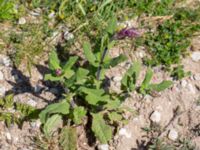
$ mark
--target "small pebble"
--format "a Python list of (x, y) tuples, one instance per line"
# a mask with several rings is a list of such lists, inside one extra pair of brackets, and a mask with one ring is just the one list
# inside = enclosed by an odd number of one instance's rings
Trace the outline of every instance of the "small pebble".
[(200, 59), (200, 52), (196, 51), (198, 52), (193, 52), (191, 56), (193, 61), (198, 62)]
[(9, 66), (11, 61), (10, 61), (9, 57), (8, 57), (4, 55), (0, 55), (0, 64), (7, 67)]
[(193, 76), (194, 80), (200, 81), (200, 74), (196, 74)]
[(195, 94), (196, 92), (195, 87), (191, 84), (189, 83), (187, 87), (190, 93)]
[(124, 128), (121, 128), (119, 131), (119, 135), (121, 136), (125, 136), (127, 138), (131, 138), (131, 133), (130, 132), (126, 132), (128, 131)]
[(67, 30), (64, 34), (64, 39), (68, 41), (73, 39), (74, 37), (74, 35), (73, 34), (68, 32)]
[(6, 91), (6, 88), (2, 86), (0, 86), (0, 96), (4, 96)]
[(18, 24), (22, 25), (26, 24), (26, 19), (22, 17), (20, 19), (19, 17)]
[(109, 150), (109, 145), (107, 144), (102, 144), (98, 145), (98, 150)]
[(115, 76), (114, 78), (113, 76), (113, 81), (116, 82), (120, 82), (122, 80), (122, 76)]
[(2, 72), (0, 70), (0, 81), (4, 79), (4, 76)]
[(186, 80), (182, 80), (181, 82), (181, 86), (184, 88), (185, 86), (186, 88), (187, 82)]
[(12, 138), (10, 133), (8, 132), (5, 133), (5, 134), (7, 142), (10, 143), (12, 142)]
[(150, 119), (151, 121), (157, 123), (159, 123), (161, 119), (161, 113), (157, 111), (155, 111), (151, 114)]
[(178, 137), (178, 133), (175, 129), (171, 129), (168, 134), (168, 138), (173, 141), (175, 141)]
[(37, 103), (37, 101), (36, 103), (33, 99), (29, 99), (27, 103), (29, 105), (33, 107), (36, 107)]

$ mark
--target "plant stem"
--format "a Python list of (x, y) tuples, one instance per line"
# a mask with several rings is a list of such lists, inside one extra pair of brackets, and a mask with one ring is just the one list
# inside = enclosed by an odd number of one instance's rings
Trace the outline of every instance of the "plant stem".
[(105, 57), (108, 50), (108, 47), (106, 47), (103, 52), (99, 66), (97, 72), (97, 80), (101, 79), (100, 78), (101, 71), (102, 69), (102, 65)]

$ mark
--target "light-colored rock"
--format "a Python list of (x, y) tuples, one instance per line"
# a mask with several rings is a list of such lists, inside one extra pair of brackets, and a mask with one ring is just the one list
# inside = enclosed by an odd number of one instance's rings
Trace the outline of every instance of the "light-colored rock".
[(8, 57), (4, 55), (0, 55), (0, 65), (6, 66), (6, 67), (10, 66), (10, 62), (11, 62), (9, 58), (10, 57)]
[(22, 25), (26, 24), (26, 19), (23, 17), (21, 17), (20, 19), (19, 17), (18, 24)]
[(150, 119), (152, 122), (159, 123), (161, 119), (161, 113), (160, 112), (156, 110), (157, 111), (155, 111), (151, 114)]
[(74, 39), (74, 35), (73, 34), (68, 32), (67, 30), (64, 34), (64, 39), (68, 41)]
[(181, 85), (184, 89), (187, 85), (187, 81), (186, 80), (183, 80), (181, 81)]
[(195, 88), (190, 82), (187, 87), (187, 89), (188, 89), (190, 93), (195, 94), (196, 92)]
[(8, 132), (6, 132), (5, 135), (7, 140), (10, 141), (12, 140), (11, 134)]
[(3, 80), (4, 80), (4, 76), (2, 72), (0, 70), (0, 81)]
[(175, 129), (171, 129), (168, 134), (168, 138), (173, 141), (175, 141), (178, 137), (178, 133)]
[(30, 123), (30, 124), (32, 128), (40, 128), (41, 124), (40, 120), (39, 119), (35, 121)]
[(200, 52), (198, 51), (194, 52), (193, 52), (191, 56), (193, 61), (197, 62), (200, 61)]
[(127, 138), (131, 138), (131, 133), (126, 130), (125, 128), (121, 128), (119, 131), (119, 135), (121, 136), (125, 136)]
[(0, 86), (0, 96), (4, 96), (6, 91), (6, 88), (2, 86)]
[(33, 107), (36, 107), (37, 103), (37, 101), (36, 103), (33, 99), (29, 99), (27, 103), (29, 105)]
[(114, 78), (113, 76), (113, 81), (116, 82), (120, 82), (122, 80), (122, 76), (115, 76)]
[(98, 145), (98, 150), (109, 150), (109, 145), (107, 144), (102, 144)]
[(194, 75), (193, 76), (194, 80), (200, 81), (200, 74), (196, 74)]

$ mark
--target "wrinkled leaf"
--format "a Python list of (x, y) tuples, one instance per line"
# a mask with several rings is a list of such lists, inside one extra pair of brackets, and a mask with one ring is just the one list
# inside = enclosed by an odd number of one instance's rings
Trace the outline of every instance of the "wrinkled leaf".
[(89, 72), (90, 71), (83, 68), (79, 68), (77, 72), (76, 73), (76, 83), (79, 84), (83, 84), (86, 80), (87, 76)]
[(54, 132), (55, 132), (62, 123), (62, 117), (60, 115), (56, 114), (57, 115), (54, 115), (47, 119), (46, 123), (44, 125), (43, 130), (46, 137), (51, 137), (53, 133)]
[(112, 129), (109, 125), (108, 126), (105, 122), (102, 115), (100, 114), (92, 114), (93, 119), (92, 122), (92, 130), (97, 138), (102, 144), (106, 144), (110, 139), (111, 141), (112, 135)]
[(84, 118), (86, 114), (86, 109), (85, 111), (84, 107), (80, 107), (82, 106), (78, 107), (75, 107), (73, 111), (73, 120), (75, 123), (76, 124), (81, 124), (82, 123), (82, 119)]
[(68, 127), (64, 127), (61, 132), (59, 142), (63, 149), (64, 150), (77, 150), (77, 141), (76, 128)]
[(136, 81), (139, 75), (141, 68), (141, 63), (139, 62), (134, 62), (133, 64), (128, 70), (123, 77), (121, 83), (122, 83), (122, 87), (126, 89), (128, 92), (129, 90), (129, 92), (134, 90), (135, 89)]
[(118, 121), (118, 122), (122, 120), (122, 115), (116, 112), (112, 112), (108, 114), (108, 116), (111, 121), (111, 122)]
[(98, 64), (96, 62), (96, 58), (94, 54), (92, 53), (91, 46), (89, 42), (85, 42), (83, 45), (84, 54), (87, 60), (94, 66), (98, 66)]
[(69, 109), (70, 107), (68, 103), (69, 102), (63, 101), (62, 102), (48, 105), (39, 115), (40, 119), (42, 123), (45, 123), (46, 120), (49, 115), (57, 113), (63, 114), (65, 115), (69, 113)]
[(46, 80), (55, 81), (60, 81), (61, 79), (61, 77), (59, 76), (54, 76), (51, 74), (45, 74), (44, 80), (48, 81)]
[(145, 89), (149, 87), (150, 82), (153, 76), (153, 72), (149, 67), (146, 73), (145, 78), (142, 83), (141, 87)]
[(55, 50), (54, 50), (50, 53), (49, 60), (49, 68), (52, 70), (60, 69), (61, 68), (60, 65), (60, 61)]
[(78, 59), (78, 57), (76, 56), (72, 57), (71, 56), (65, 65), (64, 64), (63, 70), (65, 71), (71, 69), (71, 67), (75, 64)]
[(114, 67), (123, 62), (128, 59), (127, 58), (125, 55), (121, 54), (117, 57), (113, 58), (110, 62), (110, 66), (113, 67)]
[(162, 91), (170, 87), (173, 83), (172, 81), (164, 81), (158, 84), (151, 84), (150, 86), (151, 90), (154, 90), (158, 92)]
[(114, 16), (113, 16), (108, 23), (108, 27), (107, 25), (106, 31), (112, 35), (112, 33), (113, 35), (117, 27), (117, 18)]

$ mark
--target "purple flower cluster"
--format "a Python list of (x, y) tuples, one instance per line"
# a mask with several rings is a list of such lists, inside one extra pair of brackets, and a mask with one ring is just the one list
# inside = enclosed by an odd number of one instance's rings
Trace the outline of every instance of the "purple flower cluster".
[(60, 76), (62, 74), (62, 70), (60, 69), (56, 69), (55, 72), (56, 76)]
[(119, 39), (123, 39), (127, 37), (130, 38), (132, 38), (140, 36), (140, 33), (134, 28), (125, 28), (121, 30), (115, 35), (115, 38), (121, 40)]

